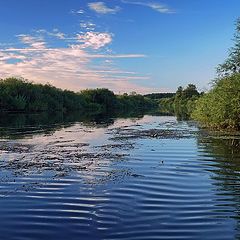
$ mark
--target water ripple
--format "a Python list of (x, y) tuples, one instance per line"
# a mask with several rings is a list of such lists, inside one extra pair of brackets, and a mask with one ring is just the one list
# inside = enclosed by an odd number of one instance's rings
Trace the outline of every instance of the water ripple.
[(205, 134), (200, 134), (200, 130), (193, 125), (186, 122), (178, 122), (172, 117), (156, 117), (146, 116), (142, 119), (122, 119), (116, 120), (113, 126), (88, 126), (78, 123), (63, 128), (59, 128), (50, 134), (46, 134), (29, 125), (23, 138), (18, 137), (21, 131), (17, 129), (17, 139), (2, 139), (0, 143), (0, 166), (1, 170), (0, 179), (0, 214), (1, 218), (0, 233), (0, 239), (26, 240), (42, 239), (138, 239), (238, 239), (239, 235), (240, 203), (239, 151), (233, 150), (223, 138), (210, 138)]

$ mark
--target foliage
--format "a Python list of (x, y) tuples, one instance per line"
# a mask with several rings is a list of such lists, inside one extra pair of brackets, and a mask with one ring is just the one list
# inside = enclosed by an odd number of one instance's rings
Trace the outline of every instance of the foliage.
[(8, 78), (0, 80), (0, 110), (5, 111), (24, 111), (29, 112), (36, 111), (34, 112), (43, 111), (54, 111), (69, 110), (73, 109), (78, 110), (83, 108), (84, 102), (81, 95), (68, 91), (64, 91), (48, 84), (44, 85), (40, 84), (34, 84), (23, 79), (13, 78)]
[(190, 84), (184, 89), (181, 85), (177, 90), (175, 96), (171, 98), (164, 98), (160, 100), (159, 105), (162, 111), (167, 112), (169, 112), (176, 115), (179, 120), (188, 119), (190, 116), (195, 107), (196, 100), (199, 98), (200, 94), (197, 90), (196, 86), (192, 84)]
[(62, 90), (48, 84), (43, 85), (41, 84), (35, 84), (26, 80), (17, 78), (0, 79), (0, 111), (21, 112), (61, 111), (66, 112), (70, 111), (93, 112), (97, 113), (104, 112), (104, 113), (117, 111), (118, 110), (129, 110), (133, 111), (139, 109), (147, 109), (156, 107), (155, 101), (135, 93), (130, 95), (125, 94), (117, 96), (111, 91), (107, 89), (88, 89), (77, 93), (67, 90)]
[(236, 23), (236, 30), (234, 38), (234, 45), (233, 47), (229, 49), (229, 53), (228, 57), (223, 64), (220, 64), (217, 69), (217, 72), (220, 77), (228, 76), (232, 74), (239, 73), (240, 73), (240, 18), (239, 18)]
[(97, 88), (99, 89), (89, 89), (81, 91), (81, 96), (86, 100), (87, 106), (87, 107), (100, 111), (104, 111), (106, 112), (112, 109), (115, 109), (116, 103), (117, 105), (117, 101), (116, 97), (113, 92), (105, 88), (101, 89)]
[(117, 98), (117, 109), (122, 110), (126, 109), (133, 110), (146, 110), (150, 109), (158, 107), (157, 106), (157, 102), (151, 99), (138, 94), (133, 94), (127, 95), (129, 94), (124, 94), (122, 95), (118, 95)]
[(192, 114), (193, 118), (201, 122), (203, 125), (221, 129), (226, 128), (240, 130), (240, 18), (238, 18), (236, 26), (236, 31), (234, 41), (235, 42), (234, 47), (231, 48), (229, 55), (225, 62), (218, 67), (217, 72), (219, 76), (216, 80), (211, 91), (207, 93), (196, 102), (196, 107)]
[(237, 73), (230, 76), (219, 79), (216, 83), (212, 90), (199, 99), (196, 104), (196, 107), (192, 114), (193, 118), (199, 121), (205, 125), (218, 128), (230, 128), (240, 130), (240, 74)]
[(157, 100), (165, 98), (171, 98), (175, 96), (175, 93), (153, 93), (144, 95), (146, 97), (152, 99)]

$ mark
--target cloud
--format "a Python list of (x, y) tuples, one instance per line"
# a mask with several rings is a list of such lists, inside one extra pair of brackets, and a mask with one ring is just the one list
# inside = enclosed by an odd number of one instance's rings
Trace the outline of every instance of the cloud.
[(81, 15), (85, 14), (85, 11), (82, 9), (76, 10), (72, 9), (69, 13), (75, 15)]
[(163, 4), (152, 2), (138, 2), (132, 1), (122, 0), (123, 3), (130, 4), (138, 5), (147, 7), (160, 13), (165, 14), (175, 13), (176, 12), (167, 6)]
[(102, 14), (114, 14), (118, 12), (119, 10), (120, 12), (120, 7), (116, 6), (114, 8), (110, 8), (103, 2), (91, 2), (93, 3), (89, 3), (88, 6), (89, 8), (97, 13)]
[(29, 35), (21, 34), (22, 35), (17, 35), (17, 36), (20, 40), (23, 43), (30, 46), (31, 47), (35, 49), (40, 49), (45, 48), (45, 44), (46, 44), (41, 37), (34, 37)]
[(53, 31), (51, 32), (47, 32), (48, 35), (51, 36), (55, 37), (59, 39), (65, 39), (65, 37), (66, 37), (64, 33), (61, 32), (57, 29), (53, 29)]
[(43, 38), (43, 35), (48, 35), (46, 36), (54, 37), (60, 39), (65, 39), (66, 37), (66, 35), (58, 30), (59, 29), (55, 28), (51, 31), (48, 31), (44, 29), (35, 30), (35, 33), (39, 34), (42, 36), (38, 38), (41, 38), (39, 39)]
[(111, 43), (113, 39), (112, 38), (113, 34), (106, 32), (98, 32), (94, 31), (94, 29), (96, 25), (90, 22), (80, 22), (80, 27), (84, 30), (81, 34), (77, 34), (73, 37), (65, 34), (61, 32), (57, 29), (53, 29), (52, 31), (48, 31), (44, 29), (41, 29), (34, 31), (37, 35), (41, 35), (37, 37), (22, 34), (17, 36), (20, 40), (23, 43), (30, 46), (33, 51), (40, 48), (45, 48), (46, 42), (44, 42), (43, 38), (46, 37), (52, 37), (57, 38), (60, 40), (68, 41), (76, 43), (79, 43), (76, 46), (83, 48), (90, 48), (96, 50), (102, 48)]
[(86, 32), (85, 34), (81, 35), (77, 35), (77, 37), (78, 41), (82, 43), (82, 47), (85, 48), (91, 48), (96, 50), (101, 48), (112, 42), (112, 35), (108, 33), (94, 32)]
[(19, 61), (26, 59), (26, 56), (22, 55), (17, 53), (17, 54), (13, 52), (0, 52), (0, 61), (6, 61), (6, 62), (10, 60), (21, 60)]
[(96, 26), (97, 25), (91, 22), (87, 22), (83, 21), (80, 23), (80, 27), (85, 30), (90, 31), (94, 31)]
[[(148, 76), (141, 76), (136, 72), (117, 68), (114, 63), (115, 59), (122, 59), (141, 58), (146, 56), (142, 54), (111, 54), (96, 52), (99, 49), (112, 41), (111, 34), (99, 33), (83, 34), (80, 41), (74, 44), (63, 47), (47, 47), (48, 43), (43, 36), (32, 36), (23, 34), (18, 36), (24, 47), (8, 47), (0, 49), (0, 78), (12, 76), (20, 76), (35, 82), (42, 83), (50, 83), (58, 87), (65, 89), (70, 89), (76, 91), (87, 88), (105, 87), (117, 92), (130, 92), (134, 90), (144, 93), (149, 90), (134, 82), (148, 79)], [(95, 52), (88, 51), (87, 46), (96, 50)], [(73, 38), (78, 39), (79, 35)]]
[[(71, 45), (67, 48), (47, 48), (43, 49), (25, 48), (14, 48), (0, 49), (0, 52), (1, 54), (6, 53), (17, 52), (22, 54), (29, 53), (34, 53), (49, 52), (53, 52), (57, 50), (61, 50), (62, 51), (75, 49), (76, 50), (83, 50), (82, 46), (80, 45), (72, 44), (74, 45)], [(108, 59), (104, 61), (107, 62), (113, 62), (109, 59), (117, 59), (121, 58), (125, 59), (130, 58), (143, 58), (147, 57), (146, 55), (142, 54), (94, 54), (90, 53), (92, 54), (85, 54), (85, 58), (86, 58), (92, 59), (90, 58), (102, 59), (100, 58)]]
[(144, 58), (147, 56), (143, 54), (121, 54), (109, 55), (99, 54), (97, 55), (91, 55), (92, 57), (99, 58), (110, 58), (108, 59), (115, 58)]

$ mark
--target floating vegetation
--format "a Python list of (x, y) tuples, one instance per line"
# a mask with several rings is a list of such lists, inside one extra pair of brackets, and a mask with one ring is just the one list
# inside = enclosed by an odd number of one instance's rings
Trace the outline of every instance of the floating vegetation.
[(181, 130), (161, 129), (150, 129), (144, 130), (140, 129), (124, 128), (118, 128), (112, 130), (115, 136), (110, 138), (110, 139), (115, 141), (120, 140), (140, 139), (141, 138), (150, 138), (169, 139), (176, 139), (187, 138), (192, 137), (193, 133), (193, 132), (185, 130)]

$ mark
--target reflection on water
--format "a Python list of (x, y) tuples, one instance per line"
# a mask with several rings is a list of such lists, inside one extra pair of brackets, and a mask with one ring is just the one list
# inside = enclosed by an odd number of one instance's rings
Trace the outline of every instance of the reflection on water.
[(1, 134), (0, 147), (0, 214), (1, 218), (0, 231), (0, 239), (239, 239), (239, 213), (240, 209), (239, 186), (240, 157), (239, 136), (205, 132), (197, 128), (194, 122), (177, 121), (174, 117), (137, 114), (121, 117), (101, 115), (93, 116), (54, 114), (56, 115), (37, 114), (35, 115), (9, 115), (0, 118), (0, 130)]
[(228, 217), (235, 218), (236, 220), (236, 239), (239, 239), (240, 235), (240, 195), (239, 196), (240, 190), (240, 135), (236, 133), (233, 135), (229, 133), (219, 133), (213, 133), (209, 136), (210, 135), (203, 134), (201, 138), (199, 138), (199, 147), (205, 155), (212, 157), (214, 161), (212, 161), (209, 171), (213, 173), (212, 178), (214, 180), (215, 189), (216, 193), (221, 200), (218, 205), (224, 210), (229, 209)]
[(32, 134), (30, 135), (41, 133), (51, 133), (60, 129), (63, 127), (67, 127), (77, 122), (81, 122), (83, 124), (87, 126), (92, 126), (99, 127), (103, 125), (107, 126), (114, 123), (113, 119), (118, 117), (127, 118), (142, 118), (144, 115), (140, 112), (120, 113), (106, 114), (102, 113), (96, 114), (92, 113), (88, 113), (84, 114), (80, 112), (75, 112), (67, 113), (57, 112), (51, 113), (43, 112), (45, 113), (27, 114), (0, 114), (0, 137), (18, 137), (18, 135), (21, 139), (23, 135), (28, 134)]

